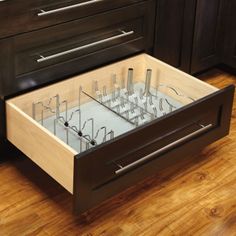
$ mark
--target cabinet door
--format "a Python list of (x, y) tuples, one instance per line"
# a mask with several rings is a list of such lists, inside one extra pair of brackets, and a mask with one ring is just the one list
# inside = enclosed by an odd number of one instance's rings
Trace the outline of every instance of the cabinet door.
[(189, 73), (190, 65), (190, 61), (192, 44), (193, 30), (194, 26), (195, 8), (196, 0), (159, 0), (157, 6), (156, 30), (155, 35), (154, 56), (159, 59), (175, 67), (183, 70)]
[(225, 2), (225, 14), (226, 18), (225, 25), (225, 37), (223, 61), (226, 64), (236, 69), (236, 13), (235, 15), (236, 9), (236, 1), (234, 0), (229, 0)]
[(220, 53), (220, 49), (222, 41), (221, 26), (221, 18), (222, 6), (223, 0), (198, 0), (197, 2), (196, 15), (194, 35), (192, 56), (191, 73), (195, 73), (209, 68), (221, 62)]

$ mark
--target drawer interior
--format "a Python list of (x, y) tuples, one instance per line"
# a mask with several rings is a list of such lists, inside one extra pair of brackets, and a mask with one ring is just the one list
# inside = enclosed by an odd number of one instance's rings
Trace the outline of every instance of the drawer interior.
[(73, 179), (74, 157), (102, 144), (140, 128), (151, 122), (155, 122), (173, 112), (218, 90), (214, 87), (203, 82), (145, 54), (136, 56), (72, 78), (67, 80), (14, 98), (7, 101), (7, 138), (69, 191), (73, 194)]

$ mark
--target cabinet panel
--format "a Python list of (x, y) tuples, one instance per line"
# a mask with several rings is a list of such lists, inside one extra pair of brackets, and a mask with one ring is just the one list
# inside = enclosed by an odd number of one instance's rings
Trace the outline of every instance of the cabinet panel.
[(26, 0), (15, 0), (13, 1), (0, 1), (0, 38), (2, 38), (16, 34), (30, 31), (42, 28), (77, 19), (89, 16), (106, 11), (133, 4), (143, 0), (118, 0), (114, 1), (110, 0), (59, 0), (56, 1), (52, 0), (36, 0), (32, 1)]
[(171, 65), (187, 72), (189, 72), (190, 66), (190, 61), (192, 44), (193, 30), (194, 26), (195, 10), (196, 0), (179, 0), (175, 1), (169, 0), (159, 0), (157, 6), (156, 31), (155, 37), (154, 56), (159, 59)]
[(182, 39), (184, 15), (184, 10), (185, 0), (179, 0), (174, 2), (171, 0), (161, 0), (158, 5), (157, 14), (157, 32), (155, 46), (155, 50), (154, 55), (158, 58), (176, 67), (180, 67), (181, 63), (181, 51)]
[(122, 8), (81, 19), (27, 33), (14, 36), (0, 41), (0, 49), (3, 53), (0, 54), (0, 58), (2, 69), (0, 73), (1, 81), (0, 94), (6, 96), (21, 92), (53, 82), (64, 79), (69, 76), (116, 60), (143, 51), (151, 51), (153, 44), (154, 13), (150, 14), (155, 8), (155, 0), (145, 1)]
[(196, 17), (194, 37), (193, 44), (192, 62), (191, 69), (191, 73), (195, 73), (208, 68), (217, 64), (221, 62), (220, 53), (220, 45), (222, 42), (222, 37), (220, 29), (221, 22), (221, 18), (222, 0), (198, 0), (197, 2)]
[(228, 65), (236, 69), (236, 13), (235, 15), (236, 9), (236, 1), (232, 0), (227, 0), (229, 1), (225, 1), (225, 14), (224, 14), (226, 18), (225, 23), (225, 38), (224, 47), (223, 62)]

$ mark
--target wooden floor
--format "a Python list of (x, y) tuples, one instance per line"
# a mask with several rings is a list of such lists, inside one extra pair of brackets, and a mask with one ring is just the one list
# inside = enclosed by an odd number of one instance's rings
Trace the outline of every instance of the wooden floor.
[[(126, 236), (133, 235), (137, 236), (144, 235), (150, 236), (155, 235), (179, 235), (183, 236), (188, 235), (225, 236), (236, 235), (236, 103), (235, 101), (232, 119), (231, 135), (206, 148), (198, 155), (186, 158), (179, 165), (164, 170), (153, 177), (117, 196), (96, 209), (81, 217), (77, 217), (72, 214), (71, 196), (61, 187), (28, 160), (21, 157), (13, 157), (7, 162), (0, 164), (0, 235), (11, 235), (15, 236), (28, 235), (93, 235)], [(204, 76), (204, 80), (220, 88), (232, 83), (236, 84), (236, 78), (218, 70), (213, 70)]]

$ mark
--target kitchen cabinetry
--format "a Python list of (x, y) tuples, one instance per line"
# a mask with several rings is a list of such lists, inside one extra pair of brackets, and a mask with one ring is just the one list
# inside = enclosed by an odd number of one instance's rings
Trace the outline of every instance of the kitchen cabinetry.
[[(234, 85), (221, 90), (200, 81), (146, 54), (141, 54), (121, 61), (40, 89), (6, 100), (7, 139), (39, 166), (73, 195), (75, 210), (80, 214), (108, 198), (161, 169), (178, 161), (185, 155), (195, 154), (205, 146), (228, 134), (234, 90)], [(132, 84), (128, 82), (130, 77), (129, 73), (131, 66), (134, 73)], [(152, 79), (145, 78), (146, 72), (152, 70)], [(149, 93), (140, 95), (140, 89)], [(128, 85), (123, 87), (123, 80)], [(92, 122), (92, 126), (87, 124)]]
[(0, 34), (0, 38), (18, 34), (19, 33), (28, 32), (34, 30), (51, 26), (61, 23), (67, 22), (73, 20), (91, 16), (100, 13), (118, 8), (130, 5), (141, 1), (143, 0), (118, 0), (114, 1), (106, 0), (90, 0), (86, 1), (66, 0), (61, 0), (57, 1), (53, 0), (36, 0), (32, 1), (26, 0), (16, 0), (12, 1), (0, 1), (0, 19), (1, 23)]
[[(149, 52), (152, 50), (153, 42), (154, 13), (150, 15), (150, 12), (155, 11), (155, 0), (149, 1), (140, 1), (135, 4), (128, 4), (131, 0), (126, 3), (128, 6), (107, 11), (88, 17), (81, 18), (35, 31), (19, 34), (0, 40), (0, 45), (2, 53), (0, 55), (1, 68), (0, 77), (1, 84), (0, 89), (1, 94), (11, 94), (16, 93), (57, 80), (63, 79), (67, 76), (81, 72), (121, 58), (130, 55), (143, 51)], [(70, 11), (63, 11), (65, 15), (70, 14)], [(3, 27), (8, 28), (3, 20)], [(54, 19), (54, 15), (50, 15), (50, 19)]]
[[(220, 90), (174, 68), (146, 54), (152, 53), (156, 0), (138, 1), (118, 1), (113, 5), (114, 0), (66, 1), (42, 1), (0, 1), (0, 10), (4, 9), (5, 16), (14, 12), (19, 27), (15, 28), (4, 18), (0, 22), (1, 26), (0, 55), (0, 90), (1, 138), (10, 142), (73, 195), (74, 208), (77, 213), (83, 213), (110, 197), (133, 185), (161, 169), (180, 161), (184, 155), (191, 155), (199, 151), (205, 146), (228, 134), (233, 100), (234, 85)], [(179, 22), (174, 22), (179, 28), (186, 17), (185, 12), (179, 6), (172, 13), (181, 15)], [(181, 53), (177, 48), (182, 41), (181, 34), (176, 33), (176, 38), (171, 42), (176, 53)], [(170, 56), (175, 66), (187, 68), (190, 64), (183, 65), (179, 58)], [(182, 33), (186, 33), (186, 45), (193, 36), (188, 30), (188, 24), (182, 28)], [(25, 17), (32, 20), (26, 29), (20, 24), (25, 21)], [(170, 19), (169, 25), (173, 34), (176, 28)], [(188, 59), (190, 49), (181, 55)], [(184, 1), (181, 6), (190, 6), (188, 1)], [(165, 41), (159, 38), (160, 46)]]
[(221, 63), (220, 50), (221, 45), (222, 47), (223, 36), (221, 31), (222, 13), (222, 6), (223, 0), (197, 0), (196, 16), (195, 20), (194, 33), (192, 54), (191, 73), (196, 73), (204, 70)]
[(223, 0), (194, 0), (186, 1), (182, 0), (172, 1), (161, 1), (157, 5), (156, 35), (154, 56), (180, 69), (193, 74), (205, 70), (222, 62), (221, 53), (221, 49), (224, 36), (222, 31), (223, 13)]
[(233, 0), (229, 0), (225, 1), (225, 9), (224, 14), (225, 20), (224, 25), (225, 33), (224, 31), (225, 38), (223, 52), (223, 60), (224, 64), (225, 64), (235, 69), (236, 69), (236, 13), (236, 2)]
[(179, 0), (175, 1), (169, 0), (158, 0), (157, 3), (156, 24), (156, 28), (154, 50), (154, 56), (159, 59), (175, 67), (185, 71), (189, 73), (190, 67), (191, 57), (192, 43), (193, 33), (192, 29), (194, 24), (195, 14), (195, 8), (196, 0)]

